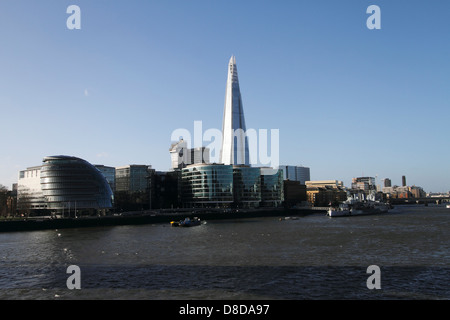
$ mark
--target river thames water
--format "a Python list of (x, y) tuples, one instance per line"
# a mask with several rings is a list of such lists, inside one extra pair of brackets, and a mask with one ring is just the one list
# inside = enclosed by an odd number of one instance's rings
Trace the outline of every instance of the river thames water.
[[(321, 213), (281, 221), (275, 217), (234, 220), (208, 221), (205, 225), (189, 228), (174, 228), (167, 224), (70, 229), (6, 233), (0, 234), (0, 299), (162, 299), (166, 300), (191, 299), (381, 299), (450, 299), (450, 210), (443, 206), (400, 206), (385, 214), (366, 216), (330, 218)], [(80, 266), (81, 289), (68, 290), (66, 283), (69, 275), (66, 268), (71, 265)], [(366, 269), (371, 265), (379, 265), (381, 289), (368, 289), (366, 283), (369, 276)]]

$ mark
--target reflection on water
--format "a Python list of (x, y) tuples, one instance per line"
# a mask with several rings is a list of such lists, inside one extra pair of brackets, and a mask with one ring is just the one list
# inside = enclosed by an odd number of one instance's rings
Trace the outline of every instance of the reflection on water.
[[(317, 214), (280, 221), (276, 218), (213, 221), (201, 226), (190, 228), (173, 228), (166, 224), (38, 231), (0, 234), (0, 256), (3, 264), (0, 270), (0, 299), (258, 299), (449, 299), (448, 279), (450, 279), (449, 236), (450, 209), (443, 207), (410, 206), (400, 208), (386, 215), (332, 218)], [(366, 288), (367, 267), (374, 264), (381, 267), (381, 290), (370, 290)], [(81, 290), (68, 290), (66, 268), (73, 264), (81, 267)]]

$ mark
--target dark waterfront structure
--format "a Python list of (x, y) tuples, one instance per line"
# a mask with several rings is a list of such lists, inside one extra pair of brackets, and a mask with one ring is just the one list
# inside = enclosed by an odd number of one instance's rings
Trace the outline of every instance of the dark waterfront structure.
[(157, 171), (154, 173), (151, 184), (152, 184), (151, 193), (151, 209), (170, 209), (179, 208), (181, 205), (180, 193), (181, 177), (181, 173), (179, 169), (175, 171), (163, 172)]
[(284, 180), (284, 205), (288, 208), (293, 207), (300, 206), (307, 201), (307, 191), (306, 186), (299, 181)]
[(146, 210), (152, 208), (151, 187), (152, 180), (155, 170), (149, 165), (139, 165), (134, 164), (118, 167), (116, 167), (115, 176), (116, 189), (114, 194), (115, 196), (115, 209), (118, 211), (123, 211)]
[(63, 211), (71, 210), (83, 212), (84, 211), (102, 210), (111, 209), (113, 205), (113, 194), (108, 182), (100, 171), (88, 162), (80, 158), (65, 156), (54, 156), (44, 158), (40, 176), (41, 188), (49, 210), (62, 212)]

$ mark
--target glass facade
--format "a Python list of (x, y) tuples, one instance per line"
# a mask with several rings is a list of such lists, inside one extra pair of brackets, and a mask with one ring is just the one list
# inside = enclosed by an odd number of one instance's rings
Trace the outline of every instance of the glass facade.
[(115, 167), (110, 167), (102, 165), (94, 165), (104, 176), (109, 184), (113, 193), (115, 192)]
[(220, 157), (221, 163), (228, 165), (250, 165), (248, 139), (246, 136), (246, 127), (241, 94), (239, 84), (236, 61), (235, 57), (233, 55), (229, 62), (224, 111), (223, 115), (222, 138), (222, 145)]
[(113, 194), (108, 182), (99, 170), (85, 160), (74, 157), (64, 156), (53, 156), (44, 158), (40, 174), (40, 184), (49, 209), (62, 210), (72, 208), (73, 210), (82, 209), (107, 209), (112, 208)]
[(281, 205), (284, 200), (283, 179), (283, 170), (279, 169), (265, 168), (261, 168), (261, 206), (277, 207)]
[(283, 179), (285, 180), (298, 181), (302, 184), (306, 184), (306, 181), (310, 181), (310, 168), (308, 167), (298, 166), (280, 165), (278, 168), (283, 170)]
[(261, 206), (270, 207), (277, 207), (281, 205), (284, 199), (283, 180), (283, 174), (282, 170), (267, 168), (252, 167), (243, 165), (237, 166), (218, 164), (200, 164), (188, 166), (181, 171), (181, 200), (184, 207), (222, 207), (253, 208)]
[(115, 175), (116, 187), (116, 191), (122, 192), (123, 191), (132, 193), (135, 192), (146, 192), (149, 187), (149, 179), (152, 173), (151, 166), (145, 165), (129, 165), (122, 167), (117, 167), (115, 172), (116, 176)]
[(241, 207), (245, 208), (252, 207), (258, 207), (261, 200), (261, 175), (260, 168), (255, 167), (243, 166), (233, 166), (233, 181), (234, 201), (237, 207)]
[(231, 165), (213, 164), (205, 164), (203, 165), (192, 165), (188, 166), (182, 170), (181, 179), (181, 188), (183, 205), (191, 207), (194, 206), (217, 207), (228, 206), (233, 203), (233, 169)]

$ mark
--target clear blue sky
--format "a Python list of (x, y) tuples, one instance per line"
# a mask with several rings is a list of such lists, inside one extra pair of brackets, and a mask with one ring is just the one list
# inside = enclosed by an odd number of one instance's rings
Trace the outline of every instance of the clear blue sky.
[[(421, 1), (379, 0), (309, 1), (293, 0), (270, 1), (256, 0), (160, 0), (156, 1), (44, 0), (39, 1), (1, 0), (0, 6), (0, 132), (2, 139), (0, 155), (0, 183), (9, 187), (16, 181), (18, 171), (41, 163), (43, 156), (64, 154), (81, 157), (93, 163), (114, 166), (130, 164), (151, 164), (156, 170), (168, 170), (170, 165), (169, 147), (171, 132), (179, 127), (193, 130), (193, 121), (202, 120), (204, 128), (221, 128), (228, 61), (231, 55), (236, 55), (247, 128), (280, 129), (280, 160), (282, 164), (310, 166), (312, 180), (332, 179), (343, 180), (348, 187), (353, 176), (376, 176), (379, 184), (383, 178), (391, 178), (394, 184), (401, 185), (401, 175), (407, 176), (407, 184), (421, 186), (428, 192), (450, 191), (450, 2), (441, 0)], [(73, 3), (81, 8), (81, 30), (68, 30), (66, 8)], [(368, 30), (366, 8), (372, 4), (381, 7), (381, 30)]]

